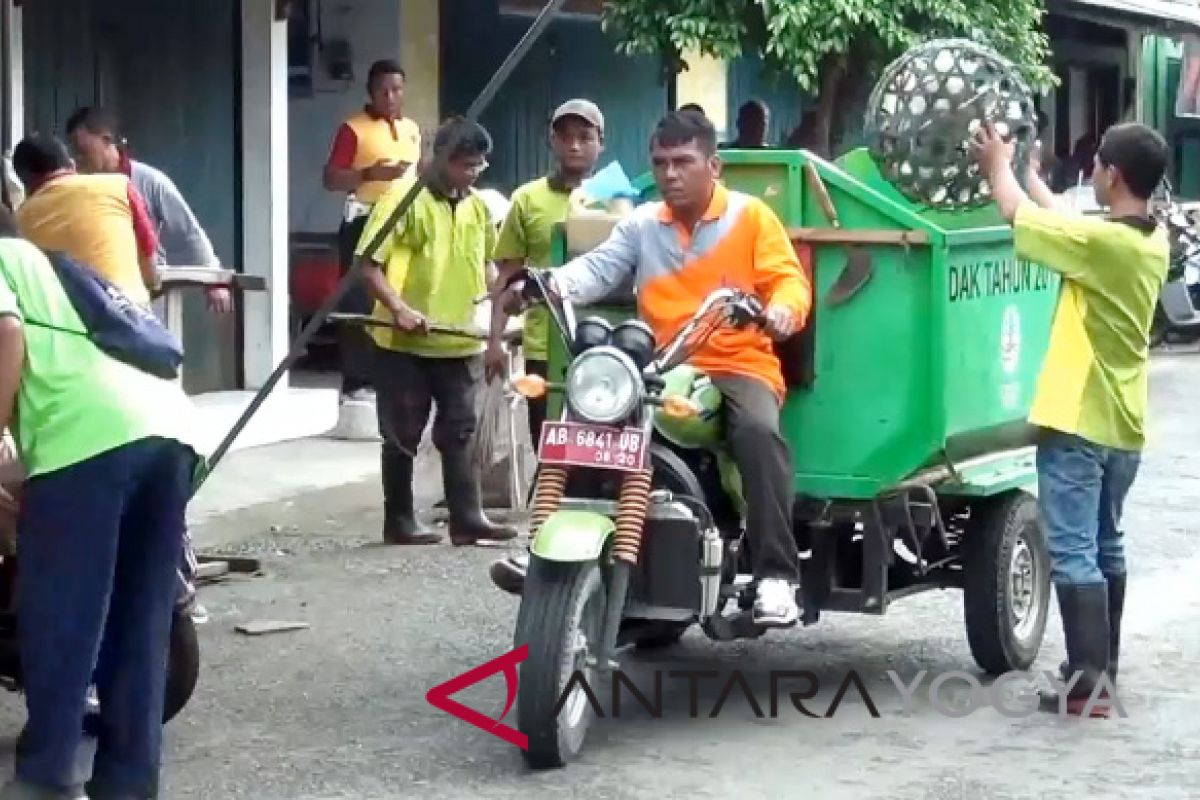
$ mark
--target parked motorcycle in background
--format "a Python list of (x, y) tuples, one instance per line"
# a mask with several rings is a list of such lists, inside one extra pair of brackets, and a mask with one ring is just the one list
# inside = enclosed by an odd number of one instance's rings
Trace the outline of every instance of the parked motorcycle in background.
[(1170, 343), (1188, 343), (1200, 339), (1200, 204), (1180, 204), (1173, 201), (1168, 192), (1163, 202), (1157, 206), (1156, 216), (1167, 229), (1171, 240), (1171, 259), (1166, 280), (1156, 310), (1151, 330), (1151, 348)]

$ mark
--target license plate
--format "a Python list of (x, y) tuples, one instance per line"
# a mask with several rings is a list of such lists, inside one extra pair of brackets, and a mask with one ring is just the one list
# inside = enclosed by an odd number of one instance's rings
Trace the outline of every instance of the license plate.
[(539, 461), (544, 464), (596, 468), (632, 472), (642, 471), (645, 467), (648, 447), (647, 436), (642, 430), (634, 428), (617, 428), (566, 422), (547, 422), (543, 425), (539, 446)]

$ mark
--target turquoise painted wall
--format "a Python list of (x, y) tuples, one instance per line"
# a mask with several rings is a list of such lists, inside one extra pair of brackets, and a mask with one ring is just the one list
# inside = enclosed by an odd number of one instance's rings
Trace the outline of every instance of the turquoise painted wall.
[(785, 77), (773, 78), (764, 71), (761, 60), (757, 55), (744, 55), (730, 62), (728, 81), (728, 109), (730, 124), (729, 139), (736, 136), (735, 120), (738, 108), (749, 99), (762, 99), (772, 111), (768, 140), (773, 145), (782, 146), (786, 138), (799, 123), (807, 103), (798, 88)]
[[(656, 57), (625, 57), (615, 52), (615, 42), (602, 31), (598, 21), (571, 18), (555, 21), (508, 81), (482, 120), (494, 138), (495, 151), (480, 184), (506, 191), (547, 171), (551, 160), (546, 137), (549, 118), (557, 103), (578, 95), (597, 102), (606, 116), (606, 152), (601, 163), (619, 159), (631, 176), (641, 173), (647, 166), (647, 145), (654, 126), (667, 109), (667, 89)], [(442, 116), (463, 113), (529, 26), (533, 18), (499, 15), (497, 0), (442, 0)]]
[[(235, 268), (240, 265), (237, 101), (239, 52), (239, 0), (125, 0), (119, 4), (102, 0), (53, 0), (24, 4), (24, 38), (27, 129), (62, 133), (68, 115), (80, 105), (102, 103), (119, 115), (136, 157), (165, 171), (175, 181), (207, 231), (223, 263)], [(233, 387), (236, 380), (235, 329), (230, 319), (218, 322), (205, 311), (202, 293), (189, 292), (185, 307), (185, 387), (192, 392)]]

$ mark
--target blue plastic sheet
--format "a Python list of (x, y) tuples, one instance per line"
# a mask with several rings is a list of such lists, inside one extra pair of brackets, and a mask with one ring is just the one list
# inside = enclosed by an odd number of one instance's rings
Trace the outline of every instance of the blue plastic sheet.
[(619, 198), (637, 199), (639, 194), (618, 161), (613, 161), (605, 167), (582, 183), (581, 190), (589, 203), (606, 203)]

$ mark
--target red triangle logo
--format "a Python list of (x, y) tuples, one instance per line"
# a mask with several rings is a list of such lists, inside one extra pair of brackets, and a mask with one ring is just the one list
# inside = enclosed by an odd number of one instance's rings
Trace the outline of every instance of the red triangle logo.
[[(502, 723), (515, 702), (518, 686), (518, 676), (517, 665), (528, 659), (528, 645), (525, 644), (497, 658), (469, 670), (434, 687), (427, 692), (426, 699), (432, 706), (444, 712), (524, 750), (528, 750), (528, 736)], [(507, 693), (506, 704), (499, 718), (493, 719), (450, 698), (455, 694), (501, 671), (505, 677)]]

